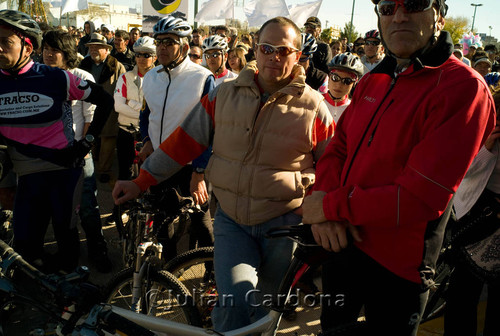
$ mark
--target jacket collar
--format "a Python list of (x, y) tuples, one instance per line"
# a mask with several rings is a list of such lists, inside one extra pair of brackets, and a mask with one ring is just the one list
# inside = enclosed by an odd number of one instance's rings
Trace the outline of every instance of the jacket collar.
[[(279, 90), (277, 91), (285, 94), (294, 96), (301, 97), (304, 92), (306, 75), (303, 67), (297, 64), (293, 68), (291, 73), (292, 81), (287, 85)], [(253, 87), (258, 90), (257, 85), (255, 81), (256, 76), (255, 75), (258, 71), (256, 60), (248, 63), (235, 80), (234, 82), (235, 86), (248, 87)]]
[[(420, 70), (426, 67), (437, 67), (446, 62), (453, 53), (454, 47), (450, 34), (446, 31), (442, 31), (437, 41), (432, 48), (431, 48), (424, 54), (414, 59), (409, 67), (413, 69), (413, 72)], [(394, 78), (394, 73), (396, 69), (397, 65), (396, 59), (392, 56), (386, 55), (379, 65), (370, 72), (373, 73), (384, 73)]]

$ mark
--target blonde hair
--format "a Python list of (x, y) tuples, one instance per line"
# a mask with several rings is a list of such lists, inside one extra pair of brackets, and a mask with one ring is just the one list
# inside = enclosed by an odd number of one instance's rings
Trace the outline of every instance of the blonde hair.
[(245, 55), (246, 53), (244, 49), (240, 47), (236, 47), (231, 49), (230, 49), (228, 53), (228, 57), (231, 52), (235, 52), (234, 53), (240, 61), (240, 69), (230, 69), (239, 72), (244, 68), (247, 62), (246, 61)]

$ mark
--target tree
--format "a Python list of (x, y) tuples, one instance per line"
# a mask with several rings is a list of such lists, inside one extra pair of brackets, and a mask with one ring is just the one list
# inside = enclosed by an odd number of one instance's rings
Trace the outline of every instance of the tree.
[(320, 35), (320, 39), (324, 42), (328, 44), (329, 44), (334, 40), (339, 38), (340, 34), (340, 32), (338, 28), (330, 27), (329, 28), (323, 29)]
[(444, 30), (448, 31), (451, 35), (453, 42), (454, 43), (458, 43), (465, 33), (468, 33), (470, 29), (470, 24), (469, 20), (465, 17), (448, 17), (450, 18), (446, 18)]
[(354, 25), (353, 24), (351, 28), (351, 23), (349, 22), (348, 21), (345, 25), (343, 30), (341, 31), (340, 36), (342, 38), (347, 38), (348, 42), (349, 43), (353, 43), (358, 37), (360, 35), (356, 30)]

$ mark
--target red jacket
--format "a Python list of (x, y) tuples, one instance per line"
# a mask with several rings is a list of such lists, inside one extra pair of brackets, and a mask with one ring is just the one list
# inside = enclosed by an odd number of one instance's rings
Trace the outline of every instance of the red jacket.
[(357, 87), (351, 104), (340, 118), (334, 137), (317, 165), (315, 190), (327, 191), (323, 206), (327, 220), (348, 222), (360, 228), (363, 241), (356, 245), (364, 252), (396, 275), (417, 283), (432, 277), (434, 263), (441, 245), (444, 226), (427, 225), (442, 215), (474, 157), (493, 128), (494, 122), (494, 104), (489, 90), (482, 77), (451, 54), (453, 46), (447, 32), (443, 32), (436, 47), (395, 78), (396, 60), (387, 56), (377, 68), (363, 78)]

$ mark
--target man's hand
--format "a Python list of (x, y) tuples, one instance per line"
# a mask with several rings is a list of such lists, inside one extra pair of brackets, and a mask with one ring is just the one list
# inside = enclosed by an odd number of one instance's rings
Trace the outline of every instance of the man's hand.
[(131, 181), (126, 181), (119, 180), (115, 184), (112, 194), (115, 204), (118, 205), (122, 204), (127, 201), (136, 198), (140, 195), (141, 191), (138, 185)]
[(305, 197), (302, 207), (303, 215), (303, 224), (312, 224), (323, 223), (327, 221), (323, 211), (323, 198), (325, 197), (326, 193), (322, 191), (313, 191), (311, 195)]
[(194, 200), (197, 205), (201, 205), (205, 204), (208, 200), (208, 193), (205, 181), (204, 180), (204, 174), (193, 172), (192, 175), (190, 183), (190, 192)]
[(491, 152), (496, 141), (496, 140), (500, 138), (500, 125), (497, 125), (493, 130), (489, 137), (486, 140), (484, 144), (487, 150)]
[(144, 162), (147, 158), (149, 156), (153, 153), (154, 150), (152, 146), (152, 142), (151, 141), (147, 141), (143, 146), (140, 151), (138, 155), (142, 162)]
[(346, 223), (336, 222), (323, 222), (325, 223), (312, 224), (311, 229), (315, 240), (317, 244), (321, 246), (328, 251), (339, 252), (343, 249), (347, 247), (349, 243), (347, 235), (347, 231), (348, 229), (355, 241), (362, 242), (358, 229), (354, 226), (350, 224)]

